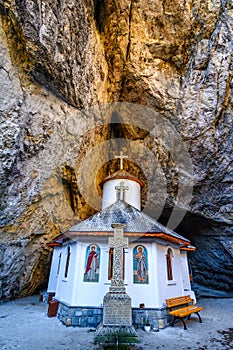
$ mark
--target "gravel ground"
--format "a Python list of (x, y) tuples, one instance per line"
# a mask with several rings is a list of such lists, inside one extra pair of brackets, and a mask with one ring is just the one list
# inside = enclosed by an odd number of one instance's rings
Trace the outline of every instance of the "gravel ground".
[[(39, 301), (38, 295), (7, 302), (0, 303), (0, 350), (18, 349), (23, 350), (36, 350), (55, 349), (59, 350), (76, 349), (84, 350), (99, 349), (93, 342), (95, 332), (91, 332), (89, 328), (67, 327), (60, 322), (56, 317), (47, 318), (47, 305)], [(188, 330), (183, 330), (182, 323), (177, 323), (174, 328), (168, 327), (157, 332), (151, 332), (147, 333), (142, 330), (137, 331), (139, 336), (140, 342), (134, 349), (147, 350), (155, 349), (178, 350), (185, 349), (204, 350), (208, 349), (215, 350), (233, 349), (233, 299), (229, 298), (200, 298), (197, 305), (201, 305), (205, 308), (201, 312), (203, 323), (199, 323), (195, 314), (187, 323)]]

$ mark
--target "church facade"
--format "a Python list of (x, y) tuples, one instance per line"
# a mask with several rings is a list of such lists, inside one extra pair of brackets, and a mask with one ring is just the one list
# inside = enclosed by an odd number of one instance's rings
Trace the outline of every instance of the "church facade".
[(53, 248), (53, 255), (47, 293), (54, 295), (59, 304), (58, 317), (65, 325), (97, 327), (103, 317), (103, 298), (108, 291), (111, 283), (114, 247), (109, 246), (109, 237), (113, 236), (113, 224), (124, 224), (124, 235), (128, 240), (128, 246), (122, 251), (123, 267), (122, 276), (127, 293), (131, 297), (133, 324), (141, 327), (145, 318), (149, 319), (150, 325), (156, 328), (161, 321), (165, 327), (170, 322), (166, 313), (165, 299), (183, 295), (190, 295), (195, 301), (195, 296), (191, 288), (187, 252), (195, 249), (187, 239), (163, 226), (155, 220), (140, 211), (140, 193), (143, 183), (122, 169), (102, 181), (103, 193), (102, 209), (96, 214), (72, 227), (47, 244)]

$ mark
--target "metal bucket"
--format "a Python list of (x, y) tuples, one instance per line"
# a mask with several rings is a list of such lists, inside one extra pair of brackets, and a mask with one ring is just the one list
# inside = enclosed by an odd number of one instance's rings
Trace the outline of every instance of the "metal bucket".
[(165, 328), (165, 319), (158, 319), (158, 328), (161, 329)]

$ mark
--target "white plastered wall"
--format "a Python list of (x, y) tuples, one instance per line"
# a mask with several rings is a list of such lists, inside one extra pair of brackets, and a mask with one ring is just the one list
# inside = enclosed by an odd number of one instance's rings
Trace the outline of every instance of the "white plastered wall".
[(133, 206), (139, 210), (141, 210), (141, 201), (140, 192), (141, 188), (139, 184), (135, 181), (126, 179), (113, 179), (115, 180), (110, 180), (105, 183), (103, 187), (102, 208), (103, 209), (104, 209), (117, 201), (117, 195), (115, 187), (120, 185), (121, 180), (122, 181), (124, 182), (124, 186), (128, 186), (129, 190), (125, 191), (125, 194), (124, 201)]
[[(133, 249), (137, 244), (131, 244), (126, 255), (125, 268), (126, 273), (125, 276), (125, 282), (127, 286), (127, 292), (130, 296), (132, 300), (132, 307), (139, 307), (139, 303), (144, 303), (146, 307), (160, 308), (164, 306), (166, 299), (187, 294), (194, 294), (191, 290), (190, 283), (188, 284), (189, 275), (188, 271), (187, 258), (186, 254), (182, 254), (182, 258), (181, 256), (179, 247), (175, 248), (168, 245), (161, 245), (157, 243), (146, 244), (142, 243), (143, 246), (146, 247), (148, 254), (148, 262), (149, 284), (133, 284)], [(171, 248), (173, 253), (172, 262), (173, 280), (168, 281), (167, 276), (167, 265), (166, 256), (168, 248)], [(188, 287), (188, 289), (184, 291), (184, 286)], [(185, 280), (185, 286), (183, 280)]]
[[(94, 242), (88, 243), (80, 243), (78, 253), (80, 257), (80, 261), (76, 276), (78, 276), (76, 280), (78, 287), (74, 293), (73, 306), (102, 306), (104, 295), (108, 292), (111, 282), (108, 278), (108, 269), (109, 249), (108, 244), (98, 244), (101, 249), (99, 283), (93, 282), (85, 282), (83, 281), (86, 250), (89, 244)], [(142, 245), (147, 248), (148, 256), (149, 284), (133, 284), (133, 249), (137, 244), (133, 244), (126, 250), (125, 257), (125, 281), (126, 290), (132, 301), (132, 307), (139, 307), (139, 303), (144, 303), (146, 307), (154, 307), (156, 302), (157, 294), (153, 277), (154, 271), (153, 261), (151, 257), (152, 255), (152, 250), (156, 249), (147, 243)]]
[(139, 245), (138, 243), (134, 243), (129, 245), (128, 251), (125, 255), (125, 278), (126, 290), (128, 294), (132, 300), (132, 307), (139, 307), (140, 303), (144, 303), (146, 307), (154, 307), (156, 303), (157, 295), (155, 290), (154, 275), (156, 275), (155, 267), (153, 263), (153, 256), (155, 253), (152, 245), (150, 244), (142, 243), (141, 245), (147, 249), (148, 257), (148, 262), (149, 284), (141, 284), (133, 283), (133, 250), (135, 246)]
[(189, 269), (188, 263), (187, 252), (186, 251), (182, 251), (180, 254), (181, 269), (183, 282), (184, 294), (185, 295), (190, 295), (191, 297), (194, 301), (195, 304), (196, 302), (196, 298), (195, 293), (191, 290), (191, 286), (189, 274), (190, 274)]
[(184, 250), (184, 252), (181, 252), (180, 256), (181, 270), (183, 283), (184, 291), (190, 291), (191, 289), (189, 274), (189, 270), (188, 263), (187, 254)]
[(47, 292), (50, 293), (55, 293), (57, 288), (59, 263), (59, 256), (62, 250), (62, 247), (56, 246), (55, 246), (53, 250), (52, 260), (50, 269), (50, 273), (48, 285)]
[[(158, 283), (159, 285), (159, 304), (163, 305), (166, 299), (179, 296), (190, 294), (191, 298), (194, 293), (191, 291), (190, 282), (188, 285), (189, 274), (188, 269), (187, 254), (181, 254), (179, 247), (176, 248), (168, 245), (166, 246), (159, 246), (158, 253), (158, 260), (157, 262), (159, 271), (164, 271), (164, 273), (159, 273)], [(172, 259), (172, 266), (173, 280), (169, 281), (167, 278), (167, 269), (166, 256), (168, 248), (171, 248), (173, 254)], [(185, 285), (188, 288), (185, 291)]]
[[(84, 243), (80, 242), (77, 253), (78, 255), (76, 265), (75, 277), (73, 294), (72, 305), (77, 306), (94, 306), (98, 307), (103, 305), (103, 297), (109, 291), (110, 282), (108, 279), (108, 267), (109, 251), (108, 244), (98, 243), (94, 241), (88, 243)], [(86, 253), (86, 248), (91, 244), (98, 244), (100, 251), (99, 279), (99, 282), (84, 282), (85, 263)]]
[[(195, 299), (195, 296), (190, 287), (188, 266), (186, 253), (180, 253), (179, 246), (177, 248), (156, 243), (141, 243), (147, 249), (148, 255), (149, 284), (137, 284), (133, 283), (133, 249), (139, 243), (131, 243), (125, 253), (125, 281), (126, 291), (131, 298), (132, 302), (132, 307), (139, 307), (139, 303), (144, 303), (146, 307), (159, 308), (164, 306), (165, 299), (178, 296), (189, 294)], [(69, 269), (67, 279), (64, 275), (67, 253), (67, 245), (62, 248), (62, 255), (59, 278), (58, 279), (56, 296), (58, 300), (63, 301), (72, 306), (88, 306), (97, 307), (102, 305), (104, 296), (108, 292), (111, 283), (108, 279), (108, 268), (109, 250), (108, 243), (96, 243), (95, 240), (88, 242), (74, 242), (70, 245), (71, 253)], [(90, 244), (98, 244), (101, 250), (99, 273), (99, 282), (84, 282), (84, 276), (86, 249)], [(168, 282), (167, 277), (166, 254), (169, 247), (172, 249), (173, 255), (172, 261), (173, 271), (173, 280)]]
[[(63, 301), (70, 305), (72, 305), (73, 293), (73, 289), (75, 285), (75, 273), (77, 262), (77, 250), (78, 246), (77, 242), (71, 241), (69, 243), (65, 244), (62, 248), (62, 252), (60, 269), (60, 273), (59, 273), (57, 286), (56, 297), (59, 301)], [(70, 246), (70, 257), (68, 273), (67, 277), (65, 277), (65, 269), (67, 257), (68, 250), (68, 246)]]

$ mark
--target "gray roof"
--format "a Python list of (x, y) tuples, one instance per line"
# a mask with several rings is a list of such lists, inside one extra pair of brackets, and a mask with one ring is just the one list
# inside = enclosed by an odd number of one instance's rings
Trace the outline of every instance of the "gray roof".
[(104, 209), (85, 220), (75, 225), (68, 230), (68, 232), (113, 232), (112, 223), (119, 223), (126, 224), (126, 227), (124, 229), (125, 232), (140, 233), (164, 233), (176, 238), (189, 242), (189, 240), (182, 236), (167, 228), (155, 220), (129, 204), (119, 199), (117, 202)]

